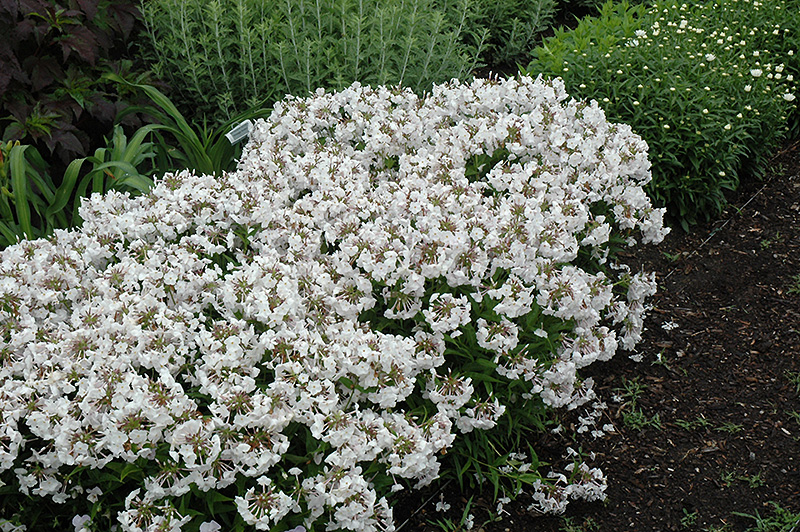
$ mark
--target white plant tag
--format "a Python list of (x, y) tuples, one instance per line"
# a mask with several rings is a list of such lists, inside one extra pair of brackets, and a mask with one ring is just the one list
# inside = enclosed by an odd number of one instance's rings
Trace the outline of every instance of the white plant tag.
[(238, 142), (249, 135), (253, 127), (251, 120), (247, 119), (236, 126), (228, 133), (225, 136), (232, 145)]

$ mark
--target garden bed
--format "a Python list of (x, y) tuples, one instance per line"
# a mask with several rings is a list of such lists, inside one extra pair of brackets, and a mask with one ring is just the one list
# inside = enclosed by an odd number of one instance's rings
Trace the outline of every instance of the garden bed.
[[(480, 496), (474, 497), (475, 529), (482, 527), (486, 532), (528, 530), (679, 530), (738, 531), (757, 526), (755, 520), (735, 513), (774, 519), (774, 504), (796, 514), (800, 507), (800, 339), (800, 145), (793, 142), (776, 155), (764, 180), (745, 181), (720, 219), (690, 232), (673, 231), (660, 246), (637, 249), (629, 258), (647, 271), (656, 271), (660, 288), (647, 319), (647, 330), (637, 350), (645, 359), (637, 364), (623, 355), (593, 369), (600, 396), (609, 401), (606, 422), (612, 422), (619, 432), (584, 445), (583, 452), (596, 452), (595, 466), (601, 468), (609, 478), (606, 503), (571, 503), (564, 519), (527, 513), (524, 497), (505, 508), (498, 521), (486, 523), (489, 509)], [(394, 510), (399, 522), (416, 512), (400, 531), (438, 530), (430, 522), (446, 518), (459, 523), (468, 496), (458, 495), (457, 489), (444, 489), (445, 498), (452, 506), (447, 514), (436, 512), (437, 490), (424, 493), (431, 502), (410, 499)], [(548, 447), (560, 449), (568, 442), (551, 435)], [(758, 530), (793, 530), (789, 527)], [(637, 388), (642, 391), (632, 405)]]

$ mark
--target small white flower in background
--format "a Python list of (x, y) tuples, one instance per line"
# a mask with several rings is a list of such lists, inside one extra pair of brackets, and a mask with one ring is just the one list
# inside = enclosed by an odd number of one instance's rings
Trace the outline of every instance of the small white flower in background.
[(746, 92), (750, 92), (752, 90), (752, 86), (748, 84), (749, 85), (745, 85), (744, 90)]
[(87, 493), (86, 497), (89, 502), (94, 503), (98, 502), (99, 496), (103, 493), (101, 488), (97, 487), (92, 487)]
[(763, 72), (761, 69), (752, 69), (751, 68), (750, 73), (752, 77), (757, 78), (761, 76)]
[(473, 514), (469, 514), (466, 519), (464, 523), (464, 526), (465, 530), (472, 530), (474, 527), (474, 516)]
[(204, 522), (200, 525), (199, 532), (219, 532), (222, 528), (220, 524), (213, 520), (212, 521)]
[(511, 500), (509, 497), (504, 496), (498, 498), (497, 503), (496, 510), (496, 514), (501, 515), (502, 513), (509, 514), (503, 507), (511, 502)]
[(450, 503), (445, 502), (443, 494), (439, 494), (439, 500), (436, 504), (435, 508), (437, 512), (443, 513), (448, 511), (451, 507)]
[(783, 99), (790, 102), (795, 100), (795, 95), (791, 93), (785, 93), (787, 94), (783, 94), (782, 97)]
[(713, 54), (709, 53), (704, 56), (706, 61), (710, 62), (716, 59), (716, 56)]
[(77, 515), (72, 518), (72, 523), (75, 532), (81, 532), (88, 531), (87, 523), (91, 522), (91, 517), (88, 515)]
[(725, 130), (730, 130), (732, 127), (730, 123), (726, 124), (723, 128)]
[(665, 331), (670, 331), (675, 329), (678, 328), (678, 324), (673, 321), (667, 321), (662, 324), (662, 329), (667, 330)]

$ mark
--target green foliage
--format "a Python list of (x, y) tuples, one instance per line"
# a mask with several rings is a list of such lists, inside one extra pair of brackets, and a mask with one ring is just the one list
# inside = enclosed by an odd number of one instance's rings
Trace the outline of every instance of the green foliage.
[(695, 420), (689, 420), (677, 419), (674, 423), (679, 427), (685, 430), (692, 431), (694, 430), (705, 429), (711, 426), (711, 423), (708, 419), (701, 415), (697, 415)]
[(792, 277), (792, 283), (788, 289), (788, 293), (794, 295), (800, 295), (800, 273)]
[[(48, 165), (34, 146), (8, 142), (0, 147), (0, 249), (10, 245), (23, 238), (31, 239), (51, 235), (55, 229), (67, 228), (81, 223), (78, 214), (80, 198), (94, 192), (103, 193), (112, 188), (134, 192), (147, 192), (153, 183), (146, 173), (141, 173), (138, 168), (146, 167), (148, 162), (155, 154), (152, 144), (144, 140), (151, 131), (153, 126), (145, 126), (137, 131), (129, 141), (121, 127), (117, 125), (106, 147), (97, 149), (92, 156), (74, 160), (68, 165), (58, 186), (51, 176)], [(84, 163), (89, 163), (88, 172), (81, 174)]]
[(689, 512), (686, 508), (682, 508), (683, 514), (684, 514), (680, 521), (681, 528), (689, 528), (696, 524), (696, 523), (700, 514), (696, 511)]
[[(795, 389), (795, 393), (800, 394), (800, 371), (796, 372), (786, 371), (785, 376), (789, 382), (793, 385)], [(798, 285), (798, 293), (800, 293), (800, 275), (798, 275), (796, 281)]]
[(558, 0), (499, 0), (491, 2), (478, 2), (470, 21), (471, 26), (486, 28), (490, 37), (486, 53), (487, 63), (493, 65), (512, 63), (526, 58), (542, 33), (550, 27), (553, 22), (559, 4)]
[(149, 38), (143, 46), (156, 74), (170, 83), (175, 95), (199, 118), (205, 116), (214, 124), (227, 120), (244, 109), (280, 99), (287, 93), (301, 95), (319, 88), (342, 89), (357, 80), (365, 84), (401, 84), (419, 91), (429, 88), (432, 83), (447, 81), (454, 77), (464, 79), (476, 65), (484, 45), (485, 33), (466, 26), (474, 0), (279, 0), (235, 0), (231, 2), (191, 0), (152, 0), (141, 3)]
[(120, 119), (131, 113), (142, 113), (153, 119), (156, 123), (150, 126), (156, 138), (157, 166), (160, 172), (183, 169), (190, 169), (201, 173), (219, 175), (224, 171), (231, 171), (235, 165), (235, 158), (241, 154), (241, 146), (234, 146), (225, 136), (233, 127), (244, 120), (267, 116), (271, 110), (261, 107), (251, 108), (212, 129), (204, 127), (199, 132), (190, 124), (171, 100), (155, 87), (148, 85), (132, 83), (114, 74), (107, 74), (106, 78), (140, 92), (150, 100), (151, 104), (127, 107), (120, 115)]
[[(4, 141), (17, 140), (35, 147), (51, 163), (56, 161), (65, 166), (74, 158), (87, 155), (93, 146), (99, 145), (111, 129), (115, 115), (127, 103), (123, 95), (113, 90), (113, 85), (101, 81), (102, 72), (114, 71), (129, 76), (134, 69), (132, 62), (123, 59), (129, 54), (130, 43), (137, 26), (138, 10), (133, 0), (69, 0), (62, 2), (51, 0), (29, 0), (25, 2), (0, 1), (0, 73), (0, 125)], [(135, 127), (139, 122), (128, 122)]]
[(800, 523), (800, 513), (793, 513), (792, 511), (782, 508), (778, 503), (772, 502), (773, 510), (773, 516), (762, 517), (757, 510), (754, 515), (736, 512), (733, 514), (740, 516), (755, 520), (755, 526), (747, 529), (747, 532), (792, 532)]
[(685, 227), (718, 214), (725, 204), (725, 192), (737, 188), (741, 174), (761, 173), (766, 157), (786, 133), (790, 113), (797, 106), (791, 99), (796, 89), (792, 79), (798, 68), (796, 53), (800, 39), (800, 12), (792, 2), (778, 1), (768, 8), (748, 0), (707, 1), (685, 4), (662, 0), (649, 7), (606, 3), (598, 16), (585, 19), (572, 31), (560, 30), (535, 51), (536, 58), (528, 66), (527, 73), (562, 77), (571, 96), (599, 100), (609, 120), (627, 123), (649, 143), (653, 177), (648, 192), (657, 204), (668, 206), (671, 215)]
[(660, 414), (655, 414), (651, 417), (647, 417), (643, 411), (637, 407), (637, 402), (639, 398), (646, 390), (647, 386), (639, 382), (638, 377), (631, 380), (623, 379), (623, 388), (616, 388), (614, 391), (619, 393), (621, 398), (625, 401), (620, 410), (622, 414), (624, 425), (634, 430), (640, 431), (648, 427), (652, 427), (660, 430), (662, 428)]

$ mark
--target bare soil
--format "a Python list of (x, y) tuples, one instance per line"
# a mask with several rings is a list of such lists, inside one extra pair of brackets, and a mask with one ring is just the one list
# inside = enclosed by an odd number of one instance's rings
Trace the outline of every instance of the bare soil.
[[(496, 532), (580, 530), (619, 531), (744, 531), (756, 527), (755, 519), (737, 514), (773, 516), (774, 502), (797, 515), (800, 510), (800, 276), (800, 143), (788, 144), (774, 157), (765, 178), (748, 180), (729, 198), (730, 206), (717, 221), (693, 228), (689, 234), (675, 228), (661, 245), (634, 249), (624, 258), (637, 268), (658, 273), (659, 292), (654, 298), (643, 341), (636, 348), (645, 359), (638, 364), (623, 354), (591, 368), (599, 395), (609, 404), (603, 423), (613, 423), (617, 432), (595, 440), (568, 441), (564, 435), (544, 435), (541, 442), (542, 458), (571, 444), (581, 446), (584, 453), (596, 453), (592, 466), (602, 468), (608, 479), (606, 502), (572, 502), (564, 517), (543, 516), (530, 511), (525, 496), (504, 508), (497, 521), (489, 522), (491, 494), (460, 493), (454, 484), (433, 487), (399, 502), (394, 515), (401, 532), (441, 530), (431, 523), (446, 518), (458, 524), (470, 496), (476, 531)], [(624, 391), (635, 383), (644, 389), (634, 404)], [(440, 495), (452, 506), (446, 514), (434, 510)], [(631, 414), (638, 409), (645, 426), (633, 427)], [(612, 402), (613, 395), (622, 396), (622, 401)]]

